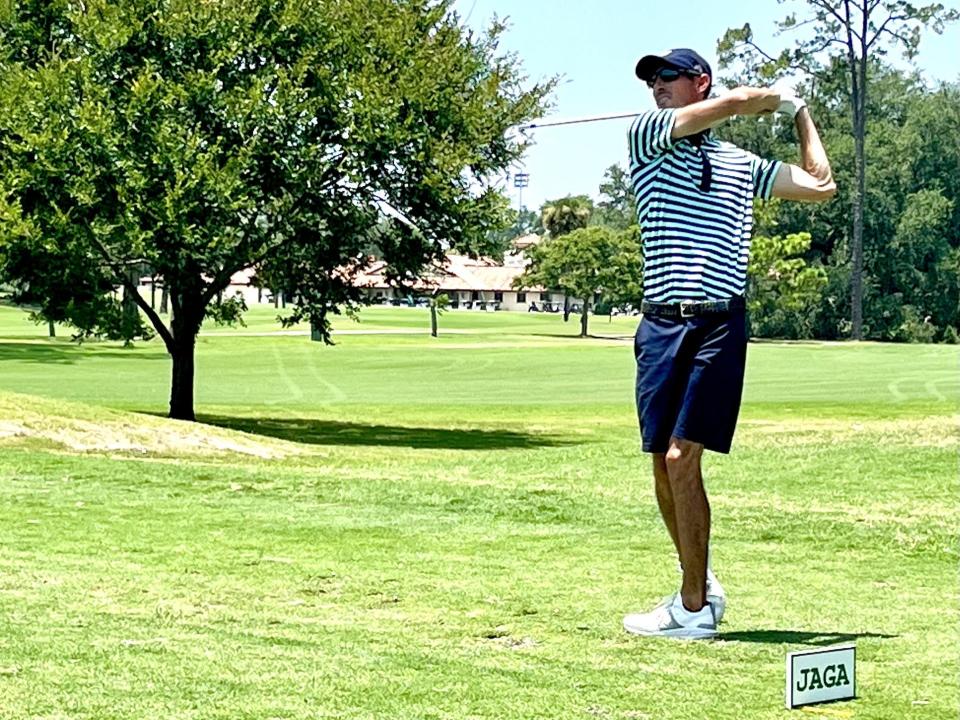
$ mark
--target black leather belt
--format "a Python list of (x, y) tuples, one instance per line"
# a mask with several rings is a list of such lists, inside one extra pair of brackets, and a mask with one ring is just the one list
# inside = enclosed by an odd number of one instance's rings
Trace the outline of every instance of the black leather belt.
[(665, 317), (672, 317), (687, 318), (704, 315), (726, 313), (745, 308), (745, 299), (739, 295), (728, 299), (712, 301), (682, 301), (678, 303), (661, 303), (641, 301), (641, 312), (645, 315), (653, 315)]

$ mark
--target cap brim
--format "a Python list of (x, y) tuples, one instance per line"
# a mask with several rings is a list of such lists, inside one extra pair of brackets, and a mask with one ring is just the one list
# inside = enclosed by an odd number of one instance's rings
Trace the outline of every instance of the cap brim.
[(656, 71), (664, 67), (670, 67), (677, 68), (678, 66), (666, 60), (665, 57), (657, 55), (646, 55), (637, 62), (635, 69), (636, 76), (641, 80), (646, 81), (652, 80)]

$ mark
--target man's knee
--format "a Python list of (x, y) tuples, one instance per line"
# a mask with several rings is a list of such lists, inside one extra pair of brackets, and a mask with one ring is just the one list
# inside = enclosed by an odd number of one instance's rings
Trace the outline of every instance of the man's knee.
[(683, 472), (691, 467), (699, 467), (704, 445), (675, 437), (670, 440), (670, 446), (664, 457), (664, 464), (668, 472), (672, 475)]

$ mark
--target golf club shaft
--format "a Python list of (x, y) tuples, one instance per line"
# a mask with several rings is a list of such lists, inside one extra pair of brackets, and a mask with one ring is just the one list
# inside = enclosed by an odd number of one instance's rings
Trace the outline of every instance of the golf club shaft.
[(576, 124), (634, 117), (640, 114), (636, 112), (619, 114), (591, 116), (581, 118), (531, 123), (520, 127), (521, 130), (528, 130), (546, 127)]

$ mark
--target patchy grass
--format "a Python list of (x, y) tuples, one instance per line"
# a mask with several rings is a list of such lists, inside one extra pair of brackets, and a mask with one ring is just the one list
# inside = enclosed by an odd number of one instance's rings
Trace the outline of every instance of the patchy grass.
[[(759, 343), (752, 346), (743, 418), (732, 456), (708, 456), (705, 470), (713, 507), (715, 564), (731, 598), (721, 640), (699, 644), (639, 640), (620, 630), (622, 614), (649, 606), (677, 585), (675, 563), (651, 495), (648, 462), (639, 452), (633, 411), (631, 340), (580, 341), (556, 318), (521, 318), (531, 329), (470, 326), (457, 336), (351, 335), (327, 349), (297, 337), (205, 336), (199, 348), (198, 408), (203, 424), (187, 425), (155, 416), (164, 408), (169, 364), (160, 346), (83, 345), (11, 335), (0, 341), (0, 614), (0, 718), (522, 718), (725, 719), (793, 717), (783, 709), (784, 658), (793, 649), (854, 640), (859, 648), (858, 700), (813, 711), (810, 716), (893, 720), (956, 716), (956, 547), (958, 349), (948, 347)], [(412, 310), (379, 316), (380, 326), (409, 322)]]

